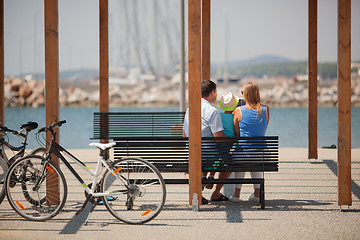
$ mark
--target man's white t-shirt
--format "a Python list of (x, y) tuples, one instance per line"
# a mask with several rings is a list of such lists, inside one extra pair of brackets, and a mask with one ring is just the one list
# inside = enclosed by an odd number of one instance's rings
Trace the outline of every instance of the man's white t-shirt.
[[(213, 137), (213, 133), (216, 133), (224, 130), (221, 119), (221, 116), (219, 110), (214, 107), (206, 100), (205, 99), (201, 99), (201, 111), (202, 133), (202, 137)], [(183, 128), (187, 137), (189, 136), (189, 109), (187, 109), (184, 121)]]

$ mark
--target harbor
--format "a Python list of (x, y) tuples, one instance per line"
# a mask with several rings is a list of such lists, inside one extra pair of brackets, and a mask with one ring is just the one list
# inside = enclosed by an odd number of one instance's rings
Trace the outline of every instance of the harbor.
[[(33, 120), (44, 126), (58, 120), (67, 120), (57, 136), (62, 144), (85, 163), (74, 167), (82, 177), (87, 168), (94, 169), (99, 152), (89, 147), (89, 141), (99, 141), (93, 138), (94, 112), (110, 112), (159, 111), (184, 111), (189, 108), (189, 138), (185, 139), (188, 152), (188, 168), (173, 172), (160, 172), (167, 178), (182, 179), (186, 170), (189, 174), (188, 185), (166, 185), (167, 195), (165, 206), (156, 218), (144, 225), (128, 225), (114, 219), (99, 203), (86, 226), (89, 209), (87, 204), (83, 213), (76, 214), (85, 200), (84, 187), (88, 190), (90, 178), (73, 177), (63, 164), (58, 164), (66, 177), (61, 179), (68, 188), (68, 199), (60, 214), (45, 222), (26, 221), (11, 208), (6, 198), (0, 206), (0, 239), (69, 239), (123, 238), (140, 239), (241, 239), (357, 239), (359, 235), (360, 205), (360, 136), (359, 132), (360, 94), (359, 47), (357, 43), (359, 16), (351, 12), (359, 7), (359, 2), (354, 0), (291, 2), (283, 0), (254, 2), (233, 0), (223, 1), (200, 0), (174, 1), (163, 0), (77, 1), (44, 0), (44, 4), (0, 0), (1, 9), (0, 28), (4, 41), (0, 41), (0, 124), (15, 128), (23, 121)], [(201, 96), (203, 95), (200, 82), (205, 79), (213, 79), (217, 84), (217, 91), (212, 91), (214, 106), (218, 108), (220, 97), (229, 91), (240, 97), (243, 84), (253, 82), (259, 84), (262, 104), (270, 105), (270, 124), (266, 134), (279, 140), (279, 146), (269, 146), (276, 150), (277, 171), (266, 172), (260, 163), (258, 169), (226, 169), (225, 172), (248, 171), (263, 171), (262, 178), (250, 179), (266, 185), (260, 196), (262, 207), (265, 199), (265, 209), (261, 209), (257, 203), (251, 203), (252, 184), (244, 186), (238, 203), (216, 198), (204, 205), (197, 196), (212, 199), (211, 191), (201, 189), (202, 183), (201, 173), (209, 170), (202, 168)], [(14, 209), (35, 210), (37, 214), (45, 213), (44, 208), (52, 208), (50, 193), (59, 193), (58, 184), (54, 185), (46, 181), (46, 197), (35, 203), (27, 198), (28, 208), (8, 197)], [(8, 171), (6, 184), (7, 194), (11, 196), (13, 176), (18, 177), (17, 192), (26, 197), (24, 187), (29, 180), (28, 174), (13, 174), (15, 170), (33, 170), (32, 161), (22, 160), (30, 168), (25, 168), (18, 162)], [(110, 121), (100, 121), (101, 140), (111, 140), (108, 134)], [(270, 55), (277, 59), (262, 67), (258, 63), (251, 65), (242, 61), (253, 62)], [(29, 139), (29, 143), (50, 142), (49, 136), (39, 134), (37, 140)], [(234, 186), (228, 183), (222, 193), (229, 198), (234, 194)], [(135, 196), (130, 186), (123, 191), (110, 191), (104, 196), (124, 193)], [(47, 175), (46, 160), (41, 159), (42, 173), (50, 181), (52, 174)], [(126, 210), (133, 210), (132, 198), (126, 198)], [(95, 72), (89, 78), (77, 74), (86, 70)], [(107, 155), (116, 160), (116, 152), (111, 150)], [(125, 121), (125, 128), (134, 134), (128, 123), (132, 119)], [(123, 181), (128, 185), (137, 185), (136, 181)], [(39, 187), (30, 189), (40, 196)], [(262, 155), (267, 152), (269, 145), (264, 145)], [(152, 158), (144, 152), (139, 157)], [(327, 32), (328, 26), (338, 26)], [(234, 179), (245, 184), (246, 179)], [(116, 175), (122, 166), (111, 173)], [(254, 164), (246, 159), (246, 166)], [(37, 147), (29, 144), (28, 150)], [(285, 64), (285, 71), (278, 66)], [(98, 192), (93, 180), (92, 187)], [(110, 200), (103, 198), (105, 205)]]

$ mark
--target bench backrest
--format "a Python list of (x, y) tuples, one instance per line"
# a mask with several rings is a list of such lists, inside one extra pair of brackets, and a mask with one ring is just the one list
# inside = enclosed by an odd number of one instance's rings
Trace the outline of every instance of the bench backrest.
[[(188, 172), (188, 139), (182, 137), (182, 129), (185, 113), (184, 112), (94, 112), (94, 130), (93, 139), (112, 139), (118, 143), (114, 149), (115, 159), (119, 159), (123, 157), (141, 157), (155, 164), (158, 169), (162, 172)], [(202, 138), (202, 171), (230, 171), (269, 171), (278, 171), (278, 137), (270, 136), (265, 137), (241, 138), (215, 138)], [(234, 146), (238, 144), (241, 146)]]
[(182, 129), (185, 113), (186, 112), (94, 112), (94, 120), (93, 139), (113, 139), (117, 137), (150, 136), (182, 136)]
[[(261, 171), (265, 172), (270, 171), (278, 171), (278, 136), (267, 136), (265, 137), (251, 137), (229, 138), (202, 138), (202, 171), (225, 171), (235, 171), (248, 172)], [(114, 149), (115, 160), (124, 157), (140, 157), (151, 162), (162, 172), (188, 172), (188, 139), (177, 136), (171, 137), (130, 137), (114, 138), (117, 144)]]

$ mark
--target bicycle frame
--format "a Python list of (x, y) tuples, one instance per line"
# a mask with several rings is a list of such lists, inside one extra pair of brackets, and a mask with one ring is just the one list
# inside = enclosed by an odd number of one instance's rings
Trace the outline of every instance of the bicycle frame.
[[(23, 140), (23, 142), (21, 146), (19, 147), (15, 147), (6, 141), (5, 140), (3, 135), (1, 136), (0, 143), (1, 148), (0, 149), (0, 155), (7, 163), (9, 167), (16, 159), (17, 159), (23, 156), (24, 156), (26, 146), (26, 142), (28, 133), (24, 134), (22, 132), (26, 130), (24, 128), (22, 131), (16, 134), (13, 135), (15, 135)], [(9, 148), (9, 149), (13, 151), (17, 151), (17, 152), (14, 156), (9, 159), (8, 158), (5, 152), (5, 146)]]
[[(120, 192), (113, 192), (95, 193), (97, 185), (98, 178), (100, 174), (102, 169), (102, 165), (114, 175), (118, 179), (123, 182), (128, 191), (128, 186), (124, 182), (124, 180), (127, 181), (125, 178), (115, 172), (110, 168), (108, 163), (104, 160), (103, 154), (100, 154), (97, 162), (97, 166), (95, 172), (91, 169), (84, 163), (69, 152), (56, 142), (53, 139), (48, 152), (53, 154), (61, 160), (70, 171), (76, 178), (85, 189), (86, 192), (94, 197), (98, 197), (109, 196)], [(89, 187), (80, 176), (61, 153), (62, 151), (77, 164), (87, 171), (90, 175), (94, 176), (92, 184), (91, 189)], [(46, 161), (51, 161), (51, 154), (47, 154)], [(44, 164), (43, 173), (44, 173), (46, 168), (46, 164)], [(44, 179), (39, 181), (43, 181)], [(38, 184), (34, 185), (37, 186)], [(42, 175), (45, 176), (45, 174)]]

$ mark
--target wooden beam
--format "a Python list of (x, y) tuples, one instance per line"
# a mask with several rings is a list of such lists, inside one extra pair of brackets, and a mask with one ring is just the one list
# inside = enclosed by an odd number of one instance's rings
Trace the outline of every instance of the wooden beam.
[(317, 87), (318, 89), (317, 80), (318, 71), (317, 66), (317, 0), (309, 0), (308, 5), (309, 10), (308, 17), (308, 78), (308, 134), (308, 159), (317, 159), (318, 155), (317, 146), (318, 148), (317, 137)]
[[(54, 121), (59, 120), (59, 59), (58, 32), (58, 0), (44, 0), (45, 36), (45, 98), (46, 126), (51, 125)], [(51, 139), (51, 135), (49, 132), (46, 137), (48, 143)], [(57, 134), (57, 142), (59, 139), (59, 134)]]
[[(109, 110), (109, 63), (108, 50), (109, 52), (108, 45), (108, 0), (99, 0), (99, 25), (100, 39), (99, 43), (100, 45), (99, 50), (100, 48), (99, 59), (100, 66), (99, 81), (100, 81), (99, 86), (99, 97), (100, 95), (99, 104), (100, 112), (108, 112)], [(108, 123), (108, 119), (102, 118), (100, 124), (103, 124), (102, 128), (105, 134)], [(108, 140), (103, 140), (100, 142), (108, 142)]]
[(211, 76), (211, 66), (210, 62), (211, 58), (210, 53), (210, 46), (211, 34), (210, 36), (211, 28), (211, 0), (203, 0), (202, 3), (202, 79), (205, 79), (210, 80)]
[(338, 57), (337, 61), (338, 91), (338, 205), (352, 205), (351, 194), (351, 0), (338, 0)]
[(201, 0), (189, 0), (188, 3), (188, 57), (189, 85), (189, 178), (189, 203), (191, 206), (194, 192), (198, 195), (198, 203), (201, 204), (202, 195), (201, 194)]
[(4, 0), (0, 0), (0, 125), (4, 125), (5, 124), (4, 105), (4, 59)]
[[(58, 0), (44, 0), (45, 36), (45, 104), (46, 126), (51, 125), (54, 121), (59, 120), (59, 69), (58, 36)], [(59, 201), (59, 187), (58, 176), (50, 172), (46, 181), (52, 184), (47, 184), (47, 204), (52, 204)], [(59, 159), (54, 156), (53, 154), (52, 159), (55, 164), (59, 165)], [(51, 138), (51, 134), (47, 132), (46, 139), (49, 144)], [(59, 131), (57, 128), (57, 143), (59, 140)]]

